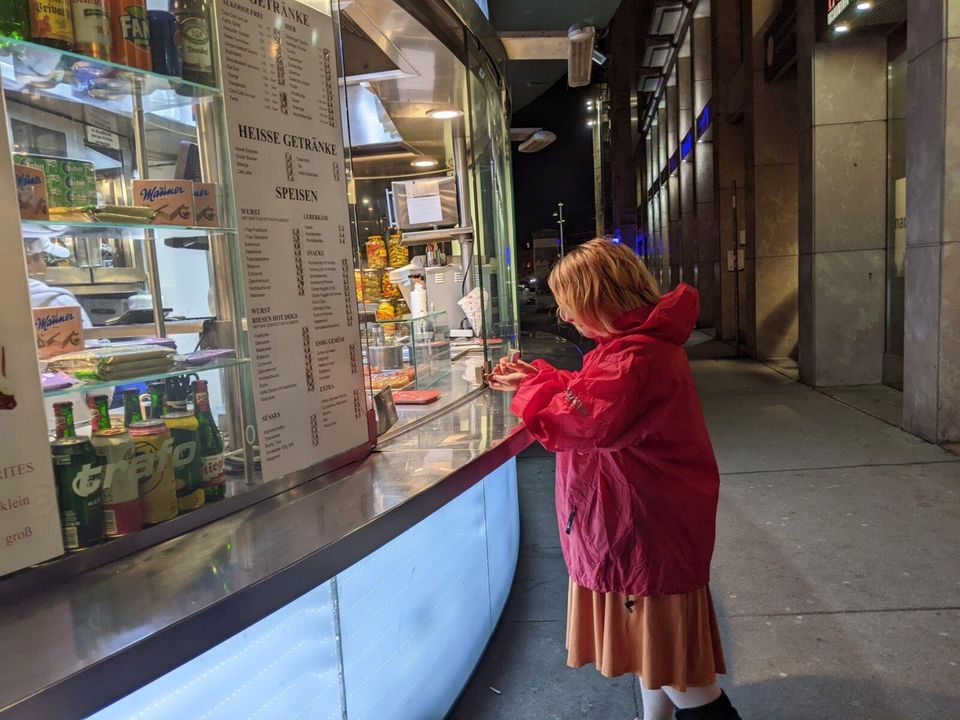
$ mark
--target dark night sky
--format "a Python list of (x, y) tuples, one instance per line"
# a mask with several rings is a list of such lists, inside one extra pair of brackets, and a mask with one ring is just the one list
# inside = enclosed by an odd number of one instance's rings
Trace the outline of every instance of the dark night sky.
[(565, 235), (569, 237), (582, 236), (586, 239), (594, 234), (593, 163), (592, 132), (586, 124), (588, 117), (586, 102), (597, 90), (593, 88), (568, 89), (566, 75), (538, 99), (514, 114), (511, 127), (539, 127), (557, 134), (557, 140), (542, 151), (530, 154), (517, 152), (517, 144), (513, 144), (513, 158), (517, 248), (524, 248), (535, 231), (557, 227), (552, 216), (558, 201), (564, 202)]

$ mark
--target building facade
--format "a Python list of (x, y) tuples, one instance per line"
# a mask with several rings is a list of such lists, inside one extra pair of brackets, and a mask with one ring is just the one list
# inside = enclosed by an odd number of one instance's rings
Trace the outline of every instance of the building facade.
[(626, 0), (611, 24), (607, 105), (613, 232), (632, 241), (666, 289), (682, 281), (697, 286), (703, 299), (700, 325), (759, 359), (794, 357), (802, 381), (816, 387), (887, 385), (902, 391), (904, 428), (934, 442), (960, 441), (960, 284), (951, 279), (960, 265), (960, 124), (948, 113), (960, 96), (960, 0), (741, 0), (682, 3)]

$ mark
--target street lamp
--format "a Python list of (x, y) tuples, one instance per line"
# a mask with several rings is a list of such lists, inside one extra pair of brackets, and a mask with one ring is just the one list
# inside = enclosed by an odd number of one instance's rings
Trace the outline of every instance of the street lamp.
[(563, 217), (563, 202), (557, 202), (558, 211), (553, 213), (553, 217), (558, 218), (557, 223), (559, 226), (560, 252), (561, 259), (565, 255), (564, 238), (564, 230), (563, 226), (565, 221)]

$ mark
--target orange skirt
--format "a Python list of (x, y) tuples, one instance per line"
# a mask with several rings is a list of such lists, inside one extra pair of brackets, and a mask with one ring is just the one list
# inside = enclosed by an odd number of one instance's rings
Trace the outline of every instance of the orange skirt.
[(645, 688), (652, 689), (668, 686), (683, 692), (689, 687), (707, 686), (715, 682), (717, 674), (725, 674), (725, 663), (718, 626), (710, 592), (707, 586), (686, 594), (630, 598), (635, 602), (630, 613), (625, 605), (627, 597), (616, 593), (598, 593), (579, 586), (571, 581), (569, 585), (566, 642), (569, 666), (577, 669), (592, 662), (604, 676), (613, 677), (629, 673), (639, 676)]

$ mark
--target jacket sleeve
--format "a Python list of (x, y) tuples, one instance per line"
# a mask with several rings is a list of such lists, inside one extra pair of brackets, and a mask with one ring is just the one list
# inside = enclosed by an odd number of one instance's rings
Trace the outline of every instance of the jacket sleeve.
[(584, 452), (613, 446), (621, 435), (637, 420), (644, 408), (643, 396), (647, 369), (638, 352), (617, 355), (579, 373), (560, 371), (540, 361), (534, 363), (539, 372), (522, 383), (515, 396), (511, 408), (535, 438), (550, 451), (573, 451)]

